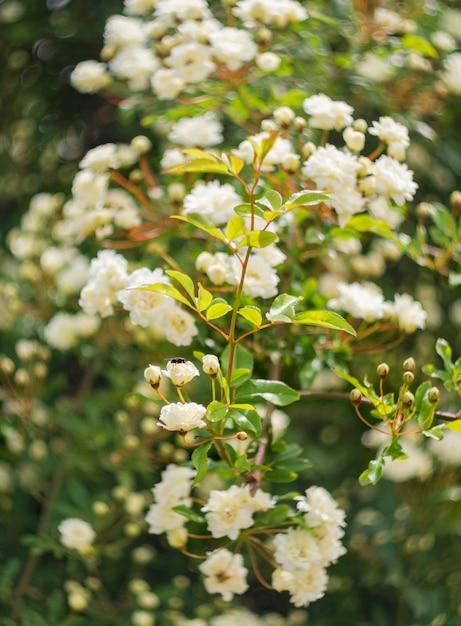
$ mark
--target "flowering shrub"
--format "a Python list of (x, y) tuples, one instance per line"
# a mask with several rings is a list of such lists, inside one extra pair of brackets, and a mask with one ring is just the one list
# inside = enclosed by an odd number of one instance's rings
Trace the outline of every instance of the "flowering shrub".
[[(432, 136), (425, 116), (437, 118), (434, 107), (421, 111), (427, 95), (426, 74), (437, 78), (438, 105), (450, 106), (449, 93), (456, 94), (457, 34), (435, 29), (428, 38), (414, 32), (420, 22), (382, 7), (370, 14), (355, 7), (348, 19), (364, 31), (361, 45), (340, 20), (329, 25), (351, 43), (347, 60), (335, 52), (333, 65), (347, 76), (344, 90), (304, 42), (318, 34), (329, 17), (296, 1), (125, 0), (123, 13), (107, 19), (101, 59), (79, 62), (69, 79), (79, 92), (105, 95), (125, 116), (139, 115), (146, 132), (125, 143), (103, 143), (83, 154), (68, 195), (39, 193), (7, 239), (17, 282), (4, 282), (5, 317), (2, 326), (12, 336), (19, 367), (8, 353), (1, 357), (4, 458), (0, 467), (4, 511), (14, 506), (10, 493), (17, 487), (42, 504), (38, 528), (20, 532), (31, 554), (22, 569), (13, 558), (6, 572), (2, 599), (10, 617), (0, 624), (53, 621), (57, 623), (186, 624), (221, 626), (236, 619), (249, 624), (302, 623), (307, 615), (285, 607), (304, 609), (326, 594), (332, 565), (345, 555), (347, 497), (338, 490), (338, 500), (308, 472), (304, 424), (295, 405), (320, 393), (326, 398), (348, 398), (341, 382), (351, 384), (350, 404), (367, 428), (363, 443), (379, 451), (359, 477), (362, 485), (375, 484), (384, 476), (400, 483), (416, 478), (426, 481), (437, 471), (432, 459), (440, 459), (440, 476), (454, 483), (446, 468), (457, 468), (460, 422), (452, 405), (441, 411), (438, 378), (459, 402), (459, 364), (445, 339), (434, 346), (446, 369), (439, 371), (422, 349), (424, 379), (412, 357), (404, 360), (402, 380), (393, 380), (388, 361), (400, 345), (418, 347), (417, 333), (431, 327), (431, 293), (386, 281), (398, 261), (414, 260), (453, 286), (459, 284), (459, 192), (452, 193), (449, 205), (422, 202), (420, 183), (406, 160), (413, 148), (408, 128)], [(43, 583), (56, 592), (43, 611), (32, 580), (43, 554), (60, 561), (68, 579)], [(255, 590), (271, 598), (280, 592), (280, 614), (266, 614), (265, 602), (250, 601)], [(396, 79), (406, 71), (419, 97), (404, 108), (406, 87)], [(378, 352), (377, 384), (360, 370), (373, 362)], [(375, 85), (369, 109), (363, 101), (370, 84)], [(107, 562), (123, 559), (122, 574)], [(312, 63), (312, 76), (305, 77), (306, 62)], [(227, 606), (240, 595), (241, 607)], [(416, 221), (410, 206), (417, 200)]]

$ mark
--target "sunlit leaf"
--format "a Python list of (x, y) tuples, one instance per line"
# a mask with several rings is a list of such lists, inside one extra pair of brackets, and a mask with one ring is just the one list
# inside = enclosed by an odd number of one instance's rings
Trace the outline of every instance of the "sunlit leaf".
[(256, 327), (260, 326), (262, 321), (262, 317), (261, 310), (257, 307), (248, 305), (239, 309), (237, 313)]
[(331, 198), (331, 194), (320, 190), (303, 190), (292, 195), (283, 205), (287, 210), (291, 210), (297, 207), (302, 206), (311, 206), (328, 200)]
[(169, 296), (175, 300), (180, 302), (190, 307), (191, 305), (183, 295), (174, 287), (165, 283), (156, 283), (146, 286), (136, 288), (136, 289), (154, 292)]
[(211, 305), (207, 308), (206, 312), (206, 316), (208, 320), (218, 319), (224, 316), (233, 309), (226, 301), (219, 299), (215, 299)]
[(203, 285), (199, 283), (198, 288), (198, 295), (196, 300), (197, 308), (201, 311), (206, 310), (211, 303), (213, 299), (212, 293), (207, 290)]
[(250, 247), (263, 248), (273, 243), (277, 240), (277, 235), (270, 231), (265, 231), (255, 230), (247, 233), (239, 243), (238, 247), (248, 246)]
[(292, 321), (295, 315), (295, 307), (302, 298), (286, 294), (281, 294), (276, 297), (271, 306), (270, 310), (266, 315), (267, 319), (273, 322), (284, 322), (288, 323)]
[(243, 217), (239, 215), (234, 215), (236, 216), (232, 217), (228, 223), (226, 230), (226, 236), (228, 240), (232, 241), (239, 237), (245, 234), (247, 231)]
[(310, 325), (343, 331), (355, 336), (356, 332), (354, 329), (343, 317), (336, 313), (331, 311), (324, 311), (314, 310), (312, 311), (308, 311), (297, 313), (294, 317), (292, 321), (296, 323)]
[(166, 270), (165, 272), (171, 279), (178, 281), (188, 294), (193, 301), (195, 298), (195, 287), (193, 282), (191, 278), (187, 275), (181, 272), (174, 270)]

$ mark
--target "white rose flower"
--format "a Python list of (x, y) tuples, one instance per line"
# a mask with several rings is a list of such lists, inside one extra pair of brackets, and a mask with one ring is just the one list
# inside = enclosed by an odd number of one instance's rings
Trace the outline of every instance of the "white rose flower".
[[(266, 261), (262, 255), (256, 253), (251, 255), (248, 261), (244, 278), (243, 293), (253, 298), (260, 297), (267, 298), (275, 297), (278, 293), (278, 288), (279, 278), (275, 269)], [(230, 261), (230, 271), (227, 277), (227, 282), (233, 285), (237, 285), (240, 283), (242, 271), (242, 265), (236, 257), (232, 257)]]
[(211, 354), (207, 354), (202, 357), (202, 366), (204, 373), (205, 373), (215, 378), (218, 373), (220, 368), (219, 360), (217, 356)]
[(264, 72), (268, 73), (273, 72), (277, 70), (281, 63), (281, 58), (276, 54), (272, 52), (265, 52), (256, 56), (256, 64), (259, 69)]
[(405, 204), (405, 200), (412, 200), (416, 191), (418, 186), (413, 180), (413, 172), (404, 164), (400, 163), (391, 157), (386, 155), (381, 155), (376, 161), (372, 163), (372, 173), (376, 179), (376, 187), (377, 193), (389, 197), (399, 206)]
[(173, 384), (173, 385), (178, 387), (183, 386), (189, 382), (195, 377), (200, 375), (199, 371), (193, 363), (180, 358), (174, 358), (167, 363), (166, 370), (162, 370), (162, 374), (169, 378)]
[(79, 164), (79, 168), (88, 168), (98, 172), (103, 172), (110, 168), (118, 168), (117, 147), (114, 143), (106, 143), (98, 146), (88, 151)]
[(387, 316), (396, 319), (399, 327), (405, 334), (410, 334), (416, 331), (416, 329), (424, 329), (426, 325), (427, 314), (422, 307), (421, 303), (415, 300), (408, 294), (396, 294), (393, 303), (388, 303), (386, 311)]
[(49, 345), (59, 350), (66, 350), (75, 346), (78, 341), (78, 335), (76, 332), (74, 320), (74, 316), (68, 313), (58, 312), (48, 323), (44, 329), (44, 337)]
[(128, 15), (142, 15), (150, 13), (155, 9), (156, 0), (124, 0), (124, 12)]
[(461, 52), (456, 52), (449, 55), (444, 62), (444, 71), (442, 74), (442, 78), (449, 91), (455, 94), (461, 94)]
[(429, 450), (435, 458), (443, 467), (450, 468), (458, 468), (461, 464), (461, 434), (445, 428), (443, 439), (439, 440), (430, 439), (428, 443)]
[(90, 315), (99, 314), (103, 317), (107, 317), (113, 313), (113, 305), (116, 301), (118, 292), (126, 283), (128, 275), (127, 270), (128, 264), (126, 259), (121, 255), (112, 250), (103, 250), (98, 253), (97, 257), (91, 261), (88, 275), (87, 282), (80, 295), (79, 303), (85, 313)]
[(163, 68), (159, 68), (154, 74), (151, 79), (151, 85), (153, 90), (159, 99), (173, 99), (177, 97), (185, 87), (186, 83), (184, 79), (176, 74), (174, 70)]
[(416, 446), (405, 440), (401, 444), (404, 453), (409, 457), (405, 459), (398, 459), (394, 460), (389, 457), (385, 457), (385, 463), (383, 471), (383, 476), (393, 482), (399, 483), (414, 479), (425, 480), (432, 474), (432, 460), (430, 455), (427, 451)]
[(76, 258), (66, 267), (61, 270), (56, 277), (56, 285), (60, 291), (66, 295), (80, 292), (80, 291), (87, 281), (90, 263), (86, 256), (81, 255)]
[(209, 36), (213, 56), (217, 59), (218, 62), (223, 63), (232, 71), (238, 70), (247, 62), (251, 61), (255, 56), (258, 50), (257, 46), (248, 31), (230, 27), (226, 27), (212, 33)]
[(299, 608), (306, 607), (311, 603), (323, 597), (327, 587), (328, 581), (328, 576), (325, 569), (320, 564), (314, 564), (307, 570), (287, 571), (280, 568), (274, 570), (272, 578), (272, 584), (275, 590), (280, 591), (289, 591), (290, 595), (290, 602)]
[(162, 375), (160, 366), (150, 365), (144, 370), (144, 378), (149, 385), (154, 386), (159, 385)]
[(201, 510), (206, 513), (207, 525), (208, 529), (214, 538), (220, 538), (226, 536), (233, 540), (236, 540), (241, 530), (253, 526), (253, 510), (246, 505), (247, 493), (243, 488), (234, 485), (225, 491), (211, 490), (207, 504)]
[(249, 588), (246, 579), (248, 571), (243, 564), (243, 558), (241, 554), (234, 554), (225, 548), (221, 548), (211, 553), (206, 560), (198, 568), (202, 574), (206, 576), (204, 583), (205, 588), (209, 594), (219, 593), (225, 601), (231, 601), (235, 594), (243, 594)]
[(279, 28), (284, 27), (291, 23), (305, 20), (307, 17), (307, 13), (304, 7), (300, 3), (293, 0), (239, 0), (233, 9), (234, 14), (245, 22), (249, 26), (257, 25), (260, 23), (273, 24)]
[(206, 0), (157, 0), (155, 7), (155, 17), (161, 18), (171, 25), (175, 25), (176, 20), (184, 21), (189, 19), (200, 20), (210, 16), (210, 12), (208, 8)]
[(191, 484), (196, 475), (196, 471), (189, 467), (170, 464), (166, 468), (161, 475), (161, 481), (154, 486), (152, 492), (156, 501), (159, 502), (170, 501), (172, 498), (176, 500), (183, 500), (189, 497), (191, 488)]
[(107, 20), (104, 32), (104, 41), (105, 45), (118, 47), (131, 46), (140, 46), (144, 44), (146, 40), (146, 35), (143, 22), (138, 19), (121, 15), (112, 15)]
[(203, 428), (207, 425), (202, 419), (206, 413), (206, 408), (202, 404), (198, 404), (194, 402), (189, 402), (185, 404), (177, 402), (162, 407), (157, 425), (167, 430), (177, 431), (181, 433), (185, 433), (196, 428)]
[(353, 111), (353, 107), (342, 101), (334, 101), (324, 94), (318, 94), (306, 99), (303, 103), (303, 108), (306, 113), (311, 116), (309, 123), (311, 127), (326, 130), (330, 130), (334, 129), (339, 130), (351, 125), (353, 121), (352, 115)]
[(169, 284), (168, 278), (164, 275), (162, 270), (158, 268), (152, 271), (147, 268), (141, 268), (136, 270), (129, 276), (123, 289), (117, 293), (119, 301), (123, 304), (125, 310), (129, 311), (132, 323), (144, 327), (155, 326), (158, 322), (159, 313), (171, 307), (173, 300), (168, 296), (152, 291), (143, 290), (137, 288), (159, 283)]
[(120, 49), (114, 57), (109, 61), (109, 67), (115, 76), (121, 79), (128, 80), (130, 89), (139, 90), (144, 89), (148, 86), (151, 75), (156, 71), (159, 66), (159, 62), (151, 51), (147, 49), (134, 46), (128, 46)]
[(191, 344), (193, 339), (198, 333), (194, 318), (190, 313), (182, 309), (176, 305), (172, 305), (162, 310), (159, 325), (167, 341), (177, 346), (186, 346)]
[(273, 542), (274, 548), (274, 557), (276, 561), (284, 570), (291, 571), (305, 570), (310, 568), (314, 564), (320, 562), (321, 557), (317, 541), (309, 531), (303, 528), (298, 527), (296, 528), (289, 528), (287, 532), (275, 535)]
[(105, 88), (111, 83), (112, 79), (108, 71), (105, 63), (101, 63), (96, 61), (89, 60), (77, 64), (70, 76), (70, 81), (73, 87), (78, 91), (82, 93), (95, 93)]
[(174, 124), (168, 137), (170, 141), (186, 147), (205, 147), (220, 144), (223, 140), (223, 128), (221, 123), (217, 119), (213, 112), (208, 112), (203, 115), (192, 117), (184, 117)]
[(347, 312), (353, 317), (364, 320), (370, 323), (377, 320), (382, 319), (387, 309), (382, 293), (377, 286), (371, 283), (359, 284), (361, 283), (353, 283), (349, 284), (341, 282), (336, 286), (339, 294), (336, 298), (329, 300), (328, 305), (331, 309), (336, 309)]
[(216, 67), (212, 60), (210, 47), (196, 42), (189, 42), (175, 46), (168, 57), (164, 61), (166, 65), (172, 69), (176, 75), (186, 83), (197, 83), (201, 82), (211, 74)]
[(184, 197), (182, 215), (188, 215), (196, 213), (210, 220), (213, 224), (218, 225), (226, 223), (235, 215), (234, 208), (243, 202), (241, 198), (230, 184), (221, 184), (219, 181), (215, 180), (207, 183), (200, 183), (195, 185), (191, 192)]
[(89, 207), (94, 208), (103, 202), (105, 194), (108, 188), (109, 178), (106, 174), (95, 173), (93, 170), (85, 169), (78, 172), (73, 180), (72, 189), (73, 198), (79, 203), (85, 207)]
[(85, 552), (90, 548), (95, 538), (96, 534), (90, 524), (79, 518), (68, 518), (60, 523), (58, 529), (61, 535), (61, 543), (68, 548), (75, 549), (80, 552)]
[(387, 59), (379, 57), (371, 52), (367, 52), (363, 56), (357, 63), (356, 68), (358, 74), (371, 81), (377, 83), (384, 82), (392, 78), (395, 73), (395, 68)]

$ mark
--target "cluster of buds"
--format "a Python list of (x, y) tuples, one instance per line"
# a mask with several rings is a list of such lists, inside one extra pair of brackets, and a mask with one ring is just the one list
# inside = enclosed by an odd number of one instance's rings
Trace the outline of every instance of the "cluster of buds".
[[(416, 362), (411, 356), (405, 360), (403, 364), (402, 385), (401, 383), (396, 399), (394, 393), (385, 393), (384, 388), (384, 382), (391, 372), (388, 364), (384, 362), (379, 364), (376, 371), (379, 381), (379, 394), (375, 391), (371, 385), (356, 387), (350, 393), (350, 400), (358, 416), (368, 427), (391, 436), (399, 436), (405, 434), (420, 433), (431, 426), (440, 395), (438, 388), (430, 386), (427, 382), (422, 383), (414, 393), (409, 389), (415, 379)], [(364, 402), (373, 406), (372, 415), (380, 420), (380, 426), (373, 425), (362, 413), (359, 408)], [(417, 423), (417, 427), (407, 428), (410, 421)]]

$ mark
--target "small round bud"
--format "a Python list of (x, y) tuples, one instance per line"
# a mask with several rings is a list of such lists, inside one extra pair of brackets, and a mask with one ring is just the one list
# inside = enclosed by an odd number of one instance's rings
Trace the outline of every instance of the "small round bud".
[(151, 387), (155, 389), (159, 387), (162, 374), (160, 366), (150, 365), (144, 370), (144, 378), (147, 383), (151, 385)]
[(434, 404), (438, 402), (440, 398), (440, 393), (438, 388), (436, 387), (432, 387), (427, 391), (427, 396), (429, 401)]
[(410, 384), (414, 381), (414, 373), (408, 370), (406, 371), (405, 371), (403, 375), (403, 379), (404, 383), (409, 385)]
[(236, 434), (236, 438), (241, 441), (244, 441), (248, 439), (248, 435), (247, 433), (243, 431), (240, 431)]
[(109, 511), (109, 507), (105, 502), (101, 501), (95, 501), (92, 506), (93, 512), (98, 516), (102, 516), (106, 515)]
[(351, 127), (347, 127), (343, 132), (343, 138), (345, 142), (348, 149), (354, 152), (360, 152), (364, 148), (365, 140), (365, 135)]
[(142, 135), (138, 135), (132, 139), (130, 143), (131, 147), (141, 154), (145, 154), (151, 149), (152, 145), (151, 141), (147, 137)]
[(71, 609), (76, 612), (80, 612), (86, 609), (88, 605), (88, 601), (85, 593), (79, 591), (75, 591), (70, 593), (68, 597), (68, 603)]
[(272, 33), (269, 28), (264, 27), (257, 30), (255, 36), (256, 41), (262, 45), (266, 45), (271, 41), (272, 37)]
[(128, 449), (129, 450), (134, 450), (138, 448), (140, 444), (140, 440), (137, 436), (132, 434), (127, 434), (123, 439), (122, 443), (124, 448)]
[(307, 122), (304, 118), (300, 116), (296, 116), (293, 123), (295, 131), (299, 133), (303, 132), (307, 126)]
[(367, 129), (368, 129), (368, 125), (365, 119), (359, 118), (355, 120), (354, 119), (353, 125), (352, 125), (354, 129), (355, 130), (361, 133), (366, 133)]
[(1, 356), (0, 359), (0, 370), (3, 374), (8, 375), (14, 374), (13, 373), (15, 369), (15, 365), (13, 361), (9, 357), (5, 356)]
[(123, 485), (118, 485), (112, 489), (112, 495), (116, 501), (121, 501), (125, 500), (129, 493), (128, 488)]
[(414, 396), (411, 392), (407, 391), (403, 394), (402, 399), (402, 403), (405, 408), (409, 408), (413, 405), (414, 401)]
[(132, 171), (129, 175), (129, 179), (132, 183), (136, 184), (140, 184), (143, 180), (143, 174), (141, 170), (137, 169)]
[(416, 214), (418, 219), (422, 221), (426, 221), (430, 216), (432, 212), (432, 208), (430, 204), (426, 202), (420, 202), (416, 207)]
[(283, 156), (281, 163), (283, 169), (289, 173), (293, 173), (299, 169), (300, 163), (300, 156), (294, 153), (288, 153)]
[(312, 142), (307, 142), (302, 148), (302, 156), (306, 159), (308, 159), (311, 155), (315, 153), (316, 149), (316, 145)]
[(281, 58), (276, 54), (272, 52), (264, 52), (256, 56), (255, 62), (257, 66), (261, 71), (269, 73), (277, 70), (281, 63)]
[(273, 117), (276, 123), (283, 128), (288, 128), (293, 121), (295, 117), (295, 112), (291, 108), (286, 106), (281, 106), (283, 107), (279, 107), (273, 111)]
[(143, 593), (150, 590), (150, 588), (149, 584), (145, 581), (141, 579), (132, 579), (129, 584), (129, 591), (136, 595)]
[(377, 368), (377, 372), (378, 376), (382, 379), (387, 377), (389, 373), (390, 369), (387, 363), (380, 363)]
[(130, 522), (125, 525), (124, 530), (125, 535), (128, 537), (134, 538), (139, 536), (140, 535), (142, 530), (140, 525), (134, 522)]
[(450, 196), (450, 205), (454, 212), (456, 213), (460, 213), (461, 211), (461, 191), (457, 190), (452, 192)]
[(350, 393), (350, 400), (353, 405), (356, 406), (360, 405), (360, 404), (362, 400), (362, 394), (359, 390), (355, 388)]
[(152, 610), (157, 608), (160, 604), (160, 600), (158, 596), (154, 593), (150, 591), (145, 591), (138, 595), (137, 600), (138, 604), (143, 608)]
[(403, 366), (404, 371), (407, 371), (414, 372), (416, 368), (416, 364), (414, 359), (411, 357), (404, 361)]
[(219, 358), (214, 355), (208, 354), (202, 357), (202, 366), (204, 373), (208, 375), (212, 378), (216, 378), (220, 368)]
[(181, 183), (176, 182), (168, 185), (167, 191), (169, 200), (172, 202), (181, 203), (184, 198), (186, 194), (186, 190), (185, 186)]
[(270, 119), (265, 119), (261, 121), (261, 130), (269, 132), (271, 131), (275, 131), (279, 130), (274, 120)]

